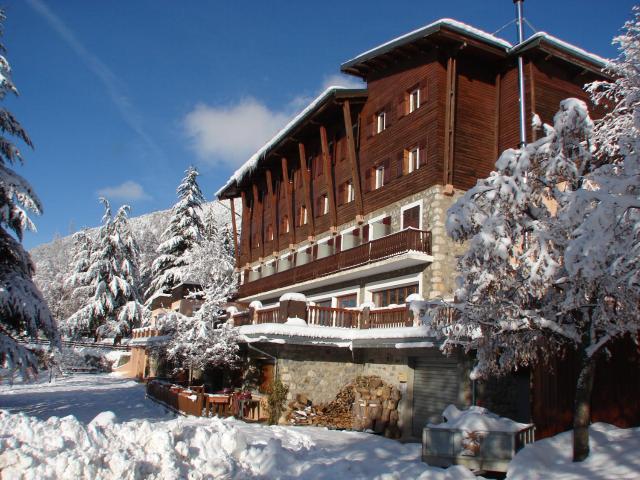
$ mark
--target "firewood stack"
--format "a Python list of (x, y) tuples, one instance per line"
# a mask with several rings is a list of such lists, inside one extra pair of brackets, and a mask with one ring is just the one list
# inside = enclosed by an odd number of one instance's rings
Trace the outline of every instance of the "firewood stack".
[(390, 438), (400, 438), (400, 432), (398, 425), (398, 403), (401, 397), (399, 390), (392, 386), (385, 383), (377, 376), (358, 377), (339, 391), (334, 400), (328, 403), (315, 405), (305, 394), (297, 394), (295, 400), (289, 403), (288, 408), (287, 421), (293, 425), (303, 425), (324, 426), (330, 428), (362, 431), (369, 430)]

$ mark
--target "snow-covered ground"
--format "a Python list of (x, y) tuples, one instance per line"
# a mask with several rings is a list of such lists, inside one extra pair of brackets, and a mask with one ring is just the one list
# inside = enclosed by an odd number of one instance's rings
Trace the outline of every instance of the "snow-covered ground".
[(12, 386), (5, 384), (0, 385), (0, 408), (12, 412), (23, 412), (43, 420), (53, 416), (62, 417), (73, 415), (82, 423), (88, 423), (101, 412), (108, 410), (115, 411), (120, 421), (127, 421), (137, 419), (146, 419), (150, 421), (164, 420), (176, 417), (169, 410), (154, 402), (145, 398), (144, 386), (129, 379), (124, 379), (114, 374), (92, 375), (75, 375), (56, 379), (50, 384), (45, 371), (37, 383), (16, 384)]
[(550, 479), (557, 480), (606, 479), (627, 480), (640, 479), (640, 428), (622, 429), (603, 423), (595, 423), (590, 428), (590, 455), (585, 461), (577, 463), (572, 462), (572, 432), (568, 431), (547, 439), (541, 440), (527, 446), (519, 452), (510, 464), (507, 479), (512, 480), (537, 480)]
[[(407, 444), (364, 433), (331, 431), (323, 428), (301, 427), (270, 427), (228, 419), (183, 417), (174, 418), (162, 407), (145, 398), (142, 385), (110, 375), (87, 375), (58, 380), (54, 385), (44, 384), (0, 387), (0, 408), (25, 412), (35, 416), (0, 411), (0, 469), (3, 478), (72, 478), (111, 479), (158, 478), (309, 479), (412, 479), (456, 480), (476, 478), (464, 467), (453, 467), (446, 470), (426, 465), (420, 461), (420, 444)], [(99, 413), (111, 409), (114, 413)]]
[[(243, 423), (234, 419), (179, 417), (144, 396), (144, 385), (112, 375), (75, 375), (48, 384), (44, 378), (37, 384), (0, 385), (0, 470), (3, 479), (135, 479), (140, 478), (303, 479), (415, 479), (452, 480), (476, 478), (464, 467), (452, 467), (446, 470), (426, 465), (420, 461), (420, 444), (407, 444), (364, 433), (331, 431), (323, 428), (267, 426)], [(560, 479), (640, 479), (640, 428), (624, 430), (600, 423), (591, 427), (591, 456), (580, 464), (571, 463), (571, 431), (537, 442), (524, 448), (511, 463), (507, 478), (511, 480)]]

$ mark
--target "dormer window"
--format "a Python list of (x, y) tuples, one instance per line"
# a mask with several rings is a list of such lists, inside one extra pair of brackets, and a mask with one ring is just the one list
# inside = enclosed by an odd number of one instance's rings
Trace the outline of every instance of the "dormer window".
[(414, 89), (408, 93), (408, 113), (412, 113), (420, 107), (420, 90), (418, 89)]
[(386, 126), (386, 113), (383, 111), (376, 113), (376, 133), (380, 133), (385, 130)]

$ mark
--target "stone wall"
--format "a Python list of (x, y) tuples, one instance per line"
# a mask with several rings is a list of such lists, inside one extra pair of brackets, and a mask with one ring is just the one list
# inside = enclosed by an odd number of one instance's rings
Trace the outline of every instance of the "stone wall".
[(358, 376), (378, 376), (387, 383), (399, 389), (402, 395), (398, 408), (400, 418), (399, 427), (405, 437), (411, 434), (411, 423), (413, 370), (409, 367), (407, 356), (389, 354), (371, 349), (359, 350), (353, 353), (347, 348), (303, 346), (290, 345), (278, 354), (278, 374), (282, 382), (289, 386), (288, 402), (293, 400), (296, 394), (305, 393), (313, 403), (325, 403), (334, 399), (339, 390)]

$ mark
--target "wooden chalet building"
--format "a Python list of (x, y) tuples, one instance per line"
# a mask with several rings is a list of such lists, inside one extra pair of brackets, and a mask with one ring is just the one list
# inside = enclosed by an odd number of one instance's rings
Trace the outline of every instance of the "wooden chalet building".
[[(366, 89), (328, 88), (242, 166), (217, 193), (218, 199), (241, 203), (241, 221), (233, 221), (238, 271), (242, 277), (236, 301), (264, 305), (235, 315), (235, 321), (264, 353), (255, 357), (267, 364), (275, 362), (292, 395), (303, 392), (315, 401), (329, 401), (351, 374), (377, 374), (403, 390), (400, 421), (404, 436), (419, 435), (426, 420), (434, 421), (449, 402), (464, 407), (484, 396), (497, 411), (523, 421), (531, 421), (533, 412), (544, 412), (544, 405), (532, 405), (529, 373), (486, 386), (472, 385), (467, 375), (473, 360), (461, 354), (458, 358), (444, 358), (420, 327), (414, 324), (404, 300), (412, 293), (425, 299), (452, 298), (455, 276), (455, 257), (463, 248), (447, 239), (444, 226), (447, 209), (462, 193), (491, 172), (501, 151), (519, 146), (519, 105), (517, 56), (524, 56), (526, 119), (536, 114), (550, 124), (561, 100), (570, 96), (588, 100), (582, 85), (600, 78), (605, 60), (541, 32), (514, 47), (506, 41), (453, 20), (443, 19), (369, 50), (342, 64), (340, 71), (363, 79)], [(303, 293), (311, 302), (306, 317), (308, 326), (324, 326), (330, 333), (307, 335), (274, 325), (288, 321), (277, 302), (287, 292)], [(337, 342), (336, 329), (370, 330), (349, 342)], [(491, 403), (487, 390), (510, 405)], [(536, 130), (527, 128), (528, 141), (536, 139)], [(352, 309), (367, 303), (366, 313)], [(548, 432), (564, 429), (567, 425), (557, 425)], [(553, 401), (544, 391), (540, 397)]]

